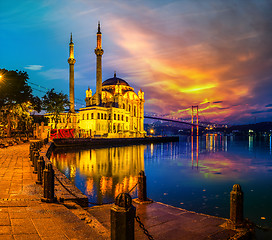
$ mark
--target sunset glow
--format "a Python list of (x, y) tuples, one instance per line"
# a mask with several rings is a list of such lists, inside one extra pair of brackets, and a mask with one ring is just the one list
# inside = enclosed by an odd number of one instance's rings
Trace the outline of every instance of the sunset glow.
[[(68, 66), (67, 62), (70, 32), (72, 32), (75, 51), (75, 96), (78, 100), (77, 107), (84, 105), (85, 92), (89, 85), (95, 93), (95, 55), (93, 51), (96, 46), (96, 31), (97, 21), (101, 22), (102, 42), (104, 51), (103, 60), (103, 81), (113, 76), (113, 72), (117, 71), (117, 76), (124, 79), (137, 91), (141, 88), (145, 93), (145, 112), (165, 115), (169, 114), (186, 119), (190, 118), (191, 105), (199, 105), (200, 118), (215, 122), (222, 122), (230, 124), (241, 123), (251, 123), (255, 121), (270, 121), (272, 117), (272, 86), (271, 23), (272, 2), (263, 0), (246, 2), (216, 0), (200, 1), (114, 1), (48, 1), (44, 3), (37, 1), (1, 1), (0, 31), (2, 35), (1, 54), (1, 68), (25, 70), (29, 73), (31, 81), (45, 87), (68, 93)], [(44, 94), (36, 91), (37, 96)]]

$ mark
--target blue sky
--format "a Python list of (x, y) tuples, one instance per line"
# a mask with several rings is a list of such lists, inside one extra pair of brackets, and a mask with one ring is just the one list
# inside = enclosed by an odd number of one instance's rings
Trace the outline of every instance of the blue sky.
[[(68, 77), (69, 66), (67, 62), (69, 50), (69, 38), (72, 31), (75, 48), (75, 96), (78, 100), (76, 108), (84, 106), (85, 91), (89, 86), (95, 93), (95, 54), (97, 22), (101, 20), (104, 55), (103, 54), (103, 81), (113, 76), (115, 70), (118, 76), (126, 80), (137, 92), (141, 87), (145, 94), (145, 111), (160, 114), (169, 114), (175, 117), (189, 118), (191, 105), (199, 105), (201, 116), (207, 120), (230, 123), (251, 123), (255, 121), (272, 121), (272, 49), (271, 45), (272, 25), (272, 2), (268, 0), (247, 0), (165, 1), (145, 0), (127, 1), (123, 0), (115, 1), (60, 0), (56, 1), (28, 0), (20, 1), (10, 0), (0, 2), (0, 35), (1, 39), (0, 52), (0, 68), (24, 70), (28, 72), (31, 82), (41, 86), (31, 85), (34, 89), (47, 90), (42, 87), (68, 93)], [(42, 97), (45, 93), (34, 90), (34, 94)]]

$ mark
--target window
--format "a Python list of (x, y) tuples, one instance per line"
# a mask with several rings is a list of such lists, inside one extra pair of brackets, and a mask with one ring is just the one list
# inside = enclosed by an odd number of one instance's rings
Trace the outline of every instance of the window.
[(123, 109), (125, 109), (125, 104), (123, 104)]
[(120, 115), (118, 113), (118, 120), (120, 120)]
[(84, 114), (82, 114), (82, 120), (84, 120)]
[(107, 119), (111, 120), (111, 114), (109, 112), (109, 118)]
[(136, 112), (137, 114), (136, 107), (136, 106), (134, 106), (134, 115), (136, 118)]
[(89, 120), (89, 114), (87, 112), (87, 120)]
[(107, 114), (104, 114), (104, 118), (106, 121), (107, 118)]
[(103, 119), (103, 113), (101, 113), (101, 119)]
[(121, 119), (123, 122), (124, 120), (124, 116), (122, 114)]
[(116, 120), (116, 114), (114, 114), (114, 120)]
[(128, 122), (128, 117), (126, 117), (126, 122)]
[(100, 113), (97, 113), (97, 119), (100, 119)]
[(91, 119), (95, 118), (94, 117), (94, 113), (91, 113)]

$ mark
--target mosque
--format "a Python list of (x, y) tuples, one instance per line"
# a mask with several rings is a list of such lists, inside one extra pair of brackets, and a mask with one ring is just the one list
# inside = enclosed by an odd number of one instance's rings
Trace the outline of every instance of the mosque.
[[(96, 55), (96, 91), (94, 95), (89, 87), (86, 91), (86, 107), (80, 108), (78, 112), (75, 111), (74, 104), (74, 65), (76, 61), (74, 57), (74, 45), (71, 34), (69, 49), (69, 57), (68, 61), (69, 65), (69, 97), (70, 105), (68, 113), (61, 113), (59, 121), (57, 125), (59, 129), (73, 129), (73, 137), (106, 137), (110, 138), (137, 137), (143, 137), (147, 134), (144, 130), (144, 92), (141, 90), (136, 94), (133, 88), (124, 80), (116, 76), (114, 72), (114, 76), (102, 82), (102, 56), (104, 52), (102, 48), (102, 34), (100, 30), (100, 23), (98, 23), (97, 40), (97, 45), (94, 51)], [(52, 129), (55, 124), (52, 113), (45, 116), (49, 119), (48, 124)]]

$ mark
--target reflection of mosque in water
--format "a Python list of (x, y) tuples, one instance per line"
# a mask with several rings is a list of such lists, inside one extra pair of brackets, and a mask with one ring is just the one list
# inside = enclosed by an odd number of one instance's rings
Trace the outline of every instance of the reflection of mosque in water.
[[(111, 148), (99, 149), (82, 150), (70, 153), (55, 153), (52, 157), (52, 161), (57, 168), (65, 174), (69, 179), (73, 181), (80, 190), (91, 198), (96, 198), (97, 194), (97, 202), (102, 203), (104, 198), (110, 198), (112, 201), (120, 192), (127, 192), (134, 187), (137, 182), (137, 176), (140, 171), (144, 169), (144, 155), (145, 145), (139, 145), (137, 146), (115, 147)], [(135, 188), (131, 195), (135, 194)]]

